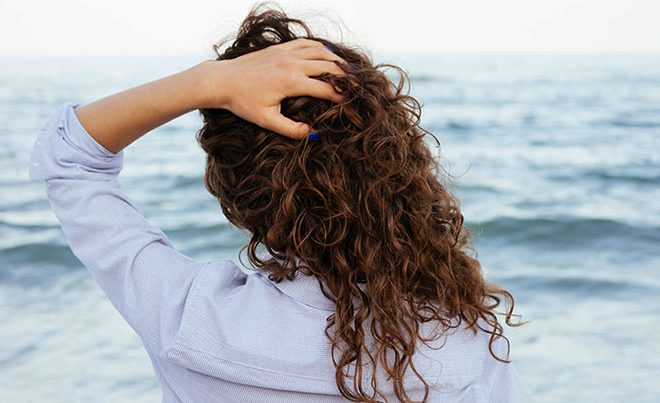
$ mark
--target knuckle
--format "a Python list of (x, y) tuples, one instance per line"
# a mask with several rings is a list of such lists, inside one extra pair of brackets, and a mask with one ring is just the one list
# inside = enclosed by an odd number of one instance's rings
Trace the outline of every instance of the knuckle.
[(287, 85), (292, 87), (297, 84), (298, 84), (300, 80), (300, 75), (295, 72), (291, 71), (289, 72), (288, 72), (284, 75), (283, 80)]
[(312, 53), (313, 57), (317, 58), (321, 60), (328, 58), (330, 56), (328, 51), (321, 44), (321, 47), (315, 47), (311, 48), (310, 52)]
[(291, 68), (292, 64), (291, 60), (285, 57), (281, 57), (274, 61), (276, 67), (282, 69), (286, 70)]

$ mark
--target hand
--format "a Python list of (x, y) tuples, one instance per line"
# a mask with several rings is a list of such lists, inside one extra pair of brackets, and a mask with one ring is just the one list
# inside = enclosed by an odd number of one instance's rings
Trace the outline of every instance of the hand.
[(331, 85), (320, 80), (311, 78), (325, 73), (344, 75), (344, 71), (333, 62), (347, 63), (319, 42), (303, 38), (271, 46), (264, 49), (243, 55), (234, 59), (203, 62), (202, 78), (203, 108), (220, 108), (229, 110), (236, 115), (246, 120), (290, 138), (299, 139), (306, 137), (312, 131), (308, 124), (293, 121), (281, 114), (281, 101), (286, 97), (307, 96), (338, 102), (342, 99), (342, 95), (336, 92)]

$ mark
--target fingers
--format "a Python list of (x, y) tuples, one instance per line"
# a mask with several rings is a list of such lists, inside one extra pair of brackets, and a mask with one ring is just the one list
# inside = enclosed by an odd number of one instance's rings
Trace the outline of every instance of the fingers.
[(292, 55), (300, 59), (311, 60), (316, 60), (337, 61), (343, 64), (346, 64), (346, 61), (337, 55), (321, 45), (321, 46), (306, 47), (292, 51)]
[(276, 45), (274, 45), (282, 49), (289, 50), (295, 50), (304, 48), (309, 47), (325, 47), (322, 43), (317, 41), (305, 38), (299, 38), (294, 40), (293, 40)]
[(310, 60), (301, 60), (300, 64), (302, 71), (305, 75), (309, 77), (316, 76), (320, 75), (324, 73), (328, 73), (342, 76), (347, 74), (338, 66), (333, 62), (328, 61)]
[[(339, 62), (343, 64), (348, 64), (345, 60), (326, 48), (324, 44), (318, 41), (304, 38), (300, 38), (273, 46), (290, 52), (290, 57), (305, 61), (314, 61)], [(343, 70), (335, 65), (334, 67), (328, 67), (334, 70), (332, 71), (328, 71), (334, 74), (344, 74)], [(319, 73), (306, 75), (318, 75), (326, 71), (320, 71)]]
[(263, 128), (270, 130), (290, 138), (297, 139), (303, 139), (309, 135), (311, 128), (307, 124), (300, 122), (296, 122), (286, 117), (276, 110), (273, 110), (261, 124)]
[(309, 78), (304, 78), (297, 81), (295, 86), (291, 88), (290, 92), (287, 95), (287, 97), (304, 96), (310, 96), (331, 101), (338, 103), (343, 99), (343, 95), (335, 91), (335, 90), (330, 84), (320, 80)]

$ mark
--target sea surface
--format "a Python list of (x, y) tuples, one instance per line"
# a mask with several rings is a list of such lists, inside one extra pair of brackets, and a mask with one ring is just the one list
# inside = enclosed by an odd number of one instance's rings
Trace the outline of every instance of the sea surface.
[[(375, 61), (401, 64), (412, 79), (411, 93), (423, 104), (422, 125), (440, 139), (440, 163), (455, 177), (452, 191), (458, 196), (486, 278), (507, 288), (516, 297), (516, 311), (530, 323), (520, 328), (505, 328), (512, 343), (512, 357), (519, 373), (525, 402), (615, 402), (636, 403), (660, 401), (660, 127), (660, 55), (512, 53), (455, 54), (379, 55)], [(40, 126), (63, 102), (86, 102), (170, 74), (203, 59), (188, 57), (0, 59), (0, 402), (157, 402), (162, 395), (139, 339), (118, 315), (69, 248), (45, 196), (43, 183), (30, 181), (27, 175), (29, 153)], [(120, 178), (124, 190), (150, 221), (163, 229), (178, 249), (199, 260), (235, 258), (247, 235), (229, 226), (214, 198), (203, 187), (204, 156), (194, 137), (201, 124), (198, 113), (190, 113), (152, 132), (125, 150), (125, 166)]]

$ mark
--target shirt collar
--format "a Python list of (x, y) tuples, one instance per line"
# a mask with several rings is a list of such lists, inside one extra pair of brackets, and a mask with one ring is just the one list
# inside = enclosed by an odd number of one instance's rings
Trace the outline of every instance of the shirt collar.
[[(297, 269), (293, 280), (284, 279), (278, 283), (269, 279), (267, 274), (257, 272), (265, 279), (281, 291), (295, 300), (312, 307), (333, 312), (335, 311), (335, 303), (324, 295), (316, 275), (307, 275)], [(334, 297), (334, 295), (324, 282), (323, 287), (326, 291), (326, 293)], [(353, 303), (356, 308), (360, 305), (359, 300), (354, 296)], [(305, 263), (296, 257), (296, 261), (299, 266), (305, 267)], [(361, 289), (366, 292), (366, 284), (357, 284)], [(267, 254), (261, 258), (272, 258), (271, 254)]]

